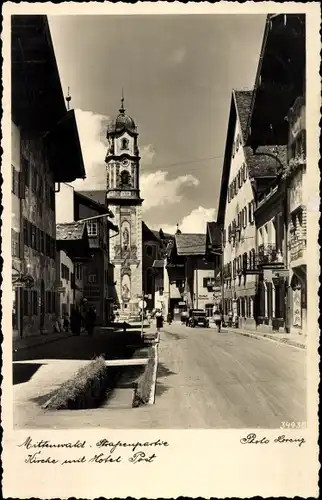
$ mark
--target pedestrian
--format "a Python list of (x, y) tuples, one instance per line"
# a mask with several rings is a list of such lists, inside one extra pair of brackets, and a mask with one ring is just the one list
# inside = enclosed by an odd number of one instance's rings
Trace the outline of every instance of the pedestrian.
[(215, 312), (214, 310), (213, 318), (215, 323), (217, 327), (217, 331), (220, 332), (221, 330), (222, 319), (222, 315), (218, 308), (216, 308)]
[(80, 334), (82, 322), (82, 317), (80, 312), (78, 308), (77, 307), (73, 307), (71, 312), (70, 323), (71, 330), (73, 334), (74, 335), (79, 336)]
[(70, 322), (68, 313), (66, 312), (64, 315), (63, 324), (63, 328), (65, 332), (68, 332), (69, 330)]
[(90, 307), (87, 313), (85, 321), (85, 327), (87, 331), (89, 336), (92, 336), (94, 331), (95, 324), (97, 315), (96, 316), (96, 311), (94, 307)]
[(163, 326), (163, 318), (162, 314), (160, 310), (157, 310), (155, 315), (156, 319), (156, 326), (158, 333)]
[(233, 313), (231, 309), (228, 314), (228, 326), (231, 327), (232, 327), (233, 321)]

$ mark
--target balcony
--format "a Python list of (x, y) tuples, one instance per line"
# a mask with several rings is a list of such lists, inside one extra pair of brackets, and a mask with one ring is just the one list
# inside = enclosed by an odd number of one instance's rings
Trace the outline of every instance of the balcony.
[(265, 245), (263, 244), (258, 247), (257, 261), (257, 265), (260, 266), (272, 265), (275, 267), (283, 267), (283, 257), (280, 250), (277, 250), (276, 245), (272, 244), (267, 244)]
[(289, 159), (288, 164), (283, 174), (283, 177), (289, 177), (295, 174), (298, 170), (303, 169), (305, 169), (306, 165), (306, 157), (303, 153), (296, 155), (296, 156)]
[(290, 262), (295, 261), (304, 257), (304, 255), (306, 248), (306, 240), (304, 239), (294, 239), (290, 241)]

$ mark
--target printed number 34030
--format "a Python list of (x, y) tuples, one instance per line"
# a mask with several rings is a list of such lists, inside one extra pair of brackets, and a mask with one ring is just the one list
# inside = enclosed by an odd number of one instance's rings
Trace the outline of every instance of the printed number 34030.
[(306, 428), (306, 422), (302, 421), (298, 422), (292, 421), (291, 422), (287, 421), (285, 422), (281, 422), (281, 428), (284, 429), (301, 429)]

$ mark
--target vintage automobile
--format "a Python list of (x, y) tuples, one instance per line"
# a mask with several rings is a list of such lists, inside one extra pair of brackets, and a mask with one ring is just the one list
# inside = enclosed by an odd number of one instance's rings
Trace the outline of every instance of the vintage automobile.
[(209, 327), (209, 321), (204, 310), (200, 309), (191, 309), (189, 312), (189, 317), (186, 325), (193, 328), (197, 326), (208, 327)]

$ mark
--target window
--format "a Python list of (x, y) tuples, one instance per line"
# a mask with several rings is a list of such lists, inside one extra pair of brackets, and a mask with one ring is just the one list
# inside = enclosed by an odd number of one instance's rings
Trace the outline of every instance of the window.
[(62, 263), (61, 266), (61, 276), (63, 280), (69, 281), (70, 279), (70, 272), (69, 267)]
[(91, 237), (97, 237), (98, 233), (98, 223), (94, 221), (90, 221), (88, 222), (87, 223), (87, 228), (88, 236)]
[(90, 274), (88, 277), (88, 282), (91, 283), (96, 283), (96, 275), (94, 274)]
[(146, 248), (146, 255), (149, 257), (153, 257), (153, 256), (155, 252), (154, 249), (155, 251), (154, 247), (153, 247), (149, 245), (147, 245)]
[(246, 228), (247, 224), (247, 209), (248, 208), (244, 207), (243, 212), (244, 217), (243, 218), (243, 225), (244, 223), (243, 227)]
[(128, 149), (128, 145), (129, 143), (128, 139), (124, 139), (126, 138), (122, 139), (121, 144), (121, 148), (122, 150), (127, 149)]
[(253, 211), (254, 213), (254, 203), (252, 200), (250, 203), (249, 201), (248, 207), (249, 223), (252, 224), (254, 220)]
[(12, 257), (16, 257), (19, 258), (20, 256), (20, 233), (16, 231), (13, 229), (11, 229), (11, 241)]
[(124, 170), (121, 174), (121, 186), (122, 188), (126, 187), (130, 187), (130, 176), (128, 171)]
[(75, 265), (75, 273), (76, 279), (81, 280), (82, 278), (82, 265), (78, 263), (78, 264)]
[(31, 225), (31, 248), (36, 249), (36, 228), (33, 224), (29, 224)]
[(16, 195), (17, 197), (19, 194), (19, 175), (17, 171), (15, 169), (13, 165), (12, 168), (12, 185), (11, 189), (12, 193)]

